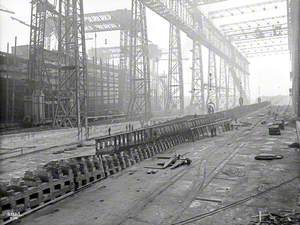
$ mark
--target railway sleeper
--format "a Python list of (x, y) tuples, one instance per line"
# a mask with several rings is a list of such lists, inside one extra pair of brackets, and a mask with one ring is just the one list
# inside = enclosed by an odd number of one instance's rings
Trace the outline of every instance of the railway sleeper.
[[(8, 183), (0, 183), (0, 206), (1, 220), (6, 223), (9, 222), (11, 213), (18, 213), (21, 215), (29, 211), (72, 193), (92, 183), (106, 178), (155, 155), (166, 151), (174, 146), (227, 132), (233, 129), (231, 121), (235, 118), (268, 105), (267, 103), (262, 103), (253, 105), (235, 108), (227, 111), (199, 117), (190, 116), (183, 119), (177, 119), (171, 124), (154, 125), (151, 129), (157, 130), (151, 135), (147, 134), (147, 129), (124, 133), (115, 137), (110, 137), (102, 141), (102, 139), (96, 139), (96, 154), (92, 155), (61, 160), (53, 161), (39, 167), (33, 171), (26, 171), (22, 178), (14, 178)], [(109, 149), (105, 153), (101, 154), (101, 150)]]

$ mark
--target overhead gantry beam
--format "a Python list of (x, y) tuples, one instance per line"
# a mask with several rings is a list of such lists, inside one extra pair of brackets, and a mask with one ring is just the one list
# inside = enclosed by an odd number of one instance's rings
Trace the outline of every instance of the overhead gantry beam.
[(227, 0), (187, 0), (187, 1), (190, 5), (197, 6), (212, 4), (225, 1)]
[[(46, 114), (43, 105), (45, 101), (39, 99), (45, 99), (50, 102), (52, 107), (51, 118), (53, 121), (53, 126), (66, 127), (78, 127), (78, 139), (81, 141), (87, 137), (87, 129), (88, 125), (87, 116), (87, 68), (85, 38), (83, 0), (69, 0), (71, 1), (60, 0), (52, 4), (48, 1), (40, 0), (31, 1), (30, 47), (29, 48), (29, 72), (28, 80), (31, 85), (26, 97), (29, 99), (27, 108), (29, 109), (25, 116), (29, 118), (34, 124), (40, 124), (44, 122)], [(47, 57), (47, 53), (54, 53), (46, 50), (46, 37), (51, 34), (56, 25), (56, 31), (55, 35), (57, 43), (57, 47), (54, 60), (56, 66), (49, 66), (46, 60), (53, 60)], [(53, 77), (50, 71), (54, 71), (58, 75)], [(46, 27), (50, 24), (52, 26)]]
[[(184, 4), (183, 1), (176, 1), (177, 6), (175, 7), (179, 10), (174, 10), (170, 5), (168, 0), (140, 0), (144, 5), (165, 19), (169, 22), (177, 27), (193, 40), (199, 41), (201, 44), (209, 49), (219, 56), (226, 60), (230, 64), (246, 73), (250, 73), (246, 69), (248, 62), (247, 60), (232, 44), (198, 9), (197, 11), (197, 15), (193, 15), (188, 4)], [(197, 20), (201, 20), (203, 29), (201, 31), (195, 27)]]
[(221, 25), (220, 28), (221, 31), (228, 36), (233, 36), (242, 32), (244, 33), (247, 32), (252, 32), (258, 30), (256, 29), (265, 30), (274, 29), (274, 31), (276, 31), (282, 29), (287, 28), (287, 16), (285, 15), (281, 15), (283, 16), (279, 16), (266, 18), (251, 20), (240, 22), (228, 24)]
[(275, 17), (256, 20), (252, 20), (239, 23), (232, 24), (228, 24), (221, 26), (221, 30), (229, 37), (231, 41), (238, 41), (249, 40), (253, 39), (254, 40), (273, 37), (278, 37), (283, 36), (287, 38), (288, 33), (287, 16), (281, 16), (279, 17)]
[(146, 7), (138, 0), (132, 0), (132, 17), (131, 19), (132, 23), (130, 39), (130, 100), (128, 108), (128, 115), (133, 119), (150, 120), (152, 112), (151, 109), (150, 86), (150, 66), (148, 46), (148, 35), (147, 30), (146, 11)]
[[(229, 68), (231, 68), (230, 73), (233, 79), (233, 83), (240, 92), (246, 102), (249, 100), (245, 90), (239, 88), (243, 76), (249, 75), (248, 61), (226, 37), (199, 11), (197, 7), (193, 7), (188, 1), (175, 1), (175, 7), (171, 5), (169, 0), (140, 0), (144, 5), (175, 26), (186, 34), (191, 39), (199, 43), (207, 48), (212, 52), (225, 60)], [(204, 85), (205, 89), (209, 86)], [(237, 70), (240, 73), (236, 73)]]
[(84, 19), (85, 17), (85, 21), (86, 33), (99, 32), (107, 31), (124, 30), (130, 30), (131, 18), (131, 14), (130, 10), (125, 9), (123, 10), (117, 10), (113, 11), (101, 12), (85, 14)]
[(257, 54), (262, 54), (274, 52), (284, 52), (288, 51), (288, 33), (287, 16), (283, 14), (282, 16), (272, 17), (260, 19), (228, 24), (222, 25), (220, 27), (221, 31), (230, 38), (242, 53), (248, 57)]
[[(263, 12), (271, 10), (277, 10), (281, 7), (284, 6), (285, 8), (285, 4), (280, 4), (286, 2), (286, 0), (272, 0), (268, 1), (264, 1), (259, 3), (253, 4), (244, 5), (239, 7), (235, 7), (221, 10), (211, 11), (209, 14), (209, 18), (212, 19), (219, 19), (229, 17), (230, 17), (253, 14), (259, 12)], [(278, 5), (273, 5), (276, 4)]]
[(130, 95), (129, 78), (129, 56), (130, 48), (129, 43), (130, 37), (129, 35), (131, 27), (131, 11), (126, 9), (118, 10), (102, 12), (89, 13), (84, 15), (86, 29), (85, 30), (86, 34), (87, 33), (108, 32), (113, 31), (120, 31), (120, 47), (105, 48), (97, 49), (97, 51), (92, 51), (90, 55), (95, 56), (97, 62), (97, 54), (101, 59), (109, 60), (115, 58), (119, 58), (120, 70), (123, 74), (120, 77), (120, 84), (119, 88), (120, 92), (120, 96), (119, 99), (122, 110), (126, 112), (128, 109)]
[[(260, 55), (268, 55), (273, 52), (274, 54), (287, 52), (288, 48), (287, 38), (288, 40), (288, 30), (286, 10), (286, 0), (273, 0), (269, 1), (264, 1), (259, 3), (225, 9), (223, 10), (213, 11), (209, 13), (209, 18), (217, 20), (220, 19), (224, 19), (223, 25), (220, 25), (220, 29), (234, 44), (245, 56), (250, 57)], [(277, 12), (276, 15), (266, 17), (262, 16), (259, 19), (240, 19), (241, 22), (230, 23), (226, 23), (226, 18), (231, 18), (236, 17), (241, 18), (241, 16), (246, 15), (249, 17), (249, 15), (261, 12), (272, 11)]]

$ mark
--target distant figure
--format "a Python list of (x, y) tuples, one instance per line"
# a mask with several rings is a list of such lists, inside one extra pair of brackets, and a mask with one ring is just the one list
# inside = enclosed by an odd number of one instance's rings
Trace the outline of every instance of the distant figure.
[(128, 125), (126, 123), (126, 133), (128, 130)]
[(108, 131), (109, 137), (111, 134), (111, 126), (110, 128), (109, 126)]

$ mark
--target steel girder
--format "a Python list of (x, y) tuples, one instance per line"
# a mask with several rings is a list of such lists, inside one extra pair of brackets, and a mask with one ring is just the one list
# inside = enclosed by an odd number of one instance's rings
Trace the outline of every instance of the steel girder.
[(159, 85), (158, 86), (160, 90), (161, 90), (159, 95), (159, 99), (163, 106), (166, 107), (167, 103), (168, 99), (167, 101), (168, 95), (168, 86), (167, 75), (165, 74), (163, 75), (162, 75), (158, 77), (158, 81)]
[(238, 22), (234, 23), (224, 24), (220, 26), (221, 31), (225, 33), (228, 37), (229, 36), (241, 33), (241, 31), (248, 32), (254, 31), (258, 29), (257, 28), (261, 29), (265, 29), (276, 28), (276, 26), (285, 27), (287, 27), (287, 16), (285, 15), (280, 15), (282, 16), (269, 17), (260, 19), (248, 20), (242, 22)]
[(46, 25), (47, 17), (51, 16), (51, 10), (48, 10), (53, 7), (46, 1), (42, 0), (38, 0), (31, 3), (31, 13), (30, 36), (29, 59), (28, 79), (30, 88), (29, 93), (31, 100), (28, 108), (30, 109), (28, 115), (34, 124), (43, 122), (45, 118), (45, 113), (43, 107), (39, 107), (39, 99), (37, 104), (36, 100), (41, 98), (38, 96), (43, 96), (47, 91), (50, 96), (52, 87), (51, 80), (50, 76), (47, 71), (47, 67), (45, 61), (45, 47)]
[(268, 39), (274, 37), (281, 37), (279, 36), (286, 37), (287, 40), (288, 31), (287, 27), (280, 27), (282, 28), (278, 28), (260, 29), (255, 29), (257, 30), (247, 32), (247, 31), (244, 32), (242, 31), (233, 35), (229, 35), (229, 38), (234, 42), (239, 41), (239, 42), (251, 40), (264, 39)]
[(300, 2), (298, 1), (292, 0), (288, 0), (288, 14), (289, 36), (289, 45), (291, 57), (292, 83), (292, 87), (291, 92), (294, 111), (297, 117), (298, 120), (300, 116), (300, 45), (299, 41), (300, 37)]
[[(52, 103), (53, 111), (53, 126), (70, 127), (78, 127), (78, 138), (82, 141), (84, 128), (87, 128), (87, 71), (86, 58), (85, 35), (83, 13), (83, 4), (82, 0), (58, 0), (55, 4), (51, 4), (47, 1), (43, 0), (36, 0), (31, 2), (32, 5), (31, 18), (30, 49), (29, 80), (33, 89), (33, 95), (41, 96), (46, 91), (49, 99)], [(57, 38), (58, 48), (55, 53), (46, 50), (46, 40), (53, 32), (55, 26), (55, 37)], [(49, 67), (47, 61), (55, 62), (56, 67)], [(51, 21), (51, 27), (46, 26)]]
[[(187, 34), (187, 36), (193, 40), (198, 41), (204, 46), (208, 48), (214, 52), (221, 57), (225, 59), (234, 66), (243, 70), (244, 69), (243, 65), (248, 63), (247, 59), (241, 55), (238, 51), (224, 35), (223, 36), (219, 30), (197, 9), (197, 16), (193, 15), (189, 8), (189, 4), (183, 3), (185, 1), (175, 1), (176, 7), (179, 10), (174, 10), (174, 7), (171, 7), (169, 0), (139, 0), (142, 2), (150, 9)], [(193, 20), (202, 20), (203, 29), (201, 31), (194, 25), (198, 23)]]
[(101, 32), (105, 31), (124, 30), (130, 30), (131, 20), (131, 13), (129, 10), (125, 9), (123, 10), (117, 10), (113, 11), (101, 12), (85, 14), (84, 17), (85, 19), (86, 33)]
[(219, 66), (220, 66), (219, 72), (218, 83), (218, 89), (219, 109), (222, 110), (228, 109), (229, 103), (229, 95), (228, 76), (228, 67), (224, 59), (220, 58), (220, 62)]
[(129, 72), (130, 66), (129, 62), (130, 50), (129, 44), (130, 36), (129, 31), (123, 30), (125, 31), (121, 31), (120, 36), (120, 67), (121, 75), (119, 78), (119, 89), (120, 89), (119, 93), (119, 97), (122, 109), (126, 112), (129, 104), (130, 98), (130, 83)]
[[(209, 18), (216, 20), (229, 17), (237, 17), (260, 12), (271, 11), (277, 12), (277, 15), (265, 17), (263, 18), (246, 20), (241, 22), (227, 23), (220, 25), (220, 29), (234, 44), (245, 56), (249, 57), (274, 53), (274, 54), (288, 51), (287, 39), (288, 33), (286, 10), (286, 0), (273, 0), (269, 1), (265, 1), (258, 3), (215, 11), (209, 12)], [(280, 43), (280, 47), (274, 47), (276, 43), (271, 43), (275, 39), (280, 39), (285, 40)], [(282, 7), (283, 11), (279, 11)], [(269, 45), (273, 44), (273, 46)]]
[(169, 39), (169, 48), (168, 71), (168, 93), (166, 109), (169, 111), (174, 109), (179, 110), (182, 112), (184, 111), (183, 78), (182, 59), (181, 45), (180, 30), (174, 26), (170, 24)]
[(212, 19), (221, 19), (226, 17), (230, 17), (243, 15), (255, 13), (260, 12), (264, 12), (268, 10), (276, 10), (279, 8), (276, 4), (274, 7), (274, 4), (279, 3), (279, 4), (284, 3), (287, 1), (285, 0), (270, 0), (268, 1), (263, 1), (259, 3), (250, 4), (242, 6), (236, 7), (220, 10), (213, 11), (209, 13), (209, 18)]
[(151, 116), (150, 86), (150, 64), (149, 60), (147, 27), (146, 18), (146, 9), (144, 5), (141, 1), (137, 0), (132, 0), (132, 19), (130, 43), (130, 86), (131, 94), (130, 101), (128, 109), (128, 115), (132, 117), (144, 119), (148, 120)]
[(84, 131), (87, 132), (87, 66), (86, 57), (85, 34), (84, 23), (83, 4), (83, 0), (59, 0), (58, 3), (59, 12), (58, 21), (58, 52), (57, 63), (59, 68), (58, 71), (58, 75), (56, 95), (56, 99), (57, 105), (53, 122), (54, 125), (61, 126), (78, 127), (78, 137), (81, 141), (83, 139)]
[[(224, 59), (231, 65), (238, 69), (242, 70), (246, 73), (249, 73), (248, 69), (248, 61), (234, 46), (201, 12), (191, 5), (190, 5), (188, 1), (175, 1), (175, 7), (170, 4), (169, 0), (140, 0), (147, 7), (153, 11), (185, 33), (190, 38), (194, 41), (197, 41), (219, 56)], [(198, 29), (197, 25), (199, 20), (201, 21), (203, 29)], [(237, 80), (235, 84), (241, 82)], [(234, 77), (234, 79), (238, 79), (237, 77)]]
[(188, 0), (186, 1), (190, 4), (188, 5), (197, 6), (206, 5), (225, 1), (227, 0)]
[(190, 105), (196, 106), (201, 112), (205, 112), (205, 95), (203, 67), (202, 54), (201, 44), (198, 42), (194, 41), (193, 43), (192, 56), (193, 54), (192, 63), (192, 80), (191, 85), (192, 83), (191, 92), (191, 100)]
[(231, 108), (235, 107), (236, 100), (236, 86), (234, 84), (233, 76), (231, 75), (232, 73), (232, 66), (230, 69), (230, 67), (225, 61), (225, 63), (227, 66), (227, 73), (228, 71), (227, 77), (227, 81), (226, 88), (227, 86), (226, 99), (226, 108), (230, 109)]
[(287, 52), (288, 50), (288, 40), (287, 36), (273, 36), (275, 37), (257, 39), (253, 39), (235, 42), (235, 45), (248, 57), (260, 55), (276, 54), (276, 52)]
[(263, 39), (266, 40), (273, 38), (273, 37), (278, 38), (282, 37), (287, 39), (288, 30), (287, 23), (287, 15), (272, 17), (266, 18), (235, 23), (222, 25), (220, 27), (221, 31), (233, 41), (241, 43), (245, 41), (249, 41), (253, 40), (254, 41)]
[(213, 51), (209, 50), (208, 65), (208, 74), (209, 72), (208, 78), (207, 93), (207, 100), (206, 102), (208, 113), (212, 113), (215, 112), (219, 110), (219, 102), (218, 85), (217, 81), (218, 81), (217, 73), (216, 56), (216, 55)]

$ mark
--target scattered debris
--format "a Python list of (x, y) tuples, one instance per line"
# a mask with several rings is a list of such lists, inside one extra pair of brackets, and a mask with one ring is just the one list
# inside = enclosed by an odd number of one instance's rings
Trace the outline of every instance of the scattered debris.
[(280, 130), (279, 125), (274, 125), (274, 124), (270, 126), (269, 129), (269, 135), (281, 135), (281, 134)]
[(158, 157), (156, 158), (164, 159), (168, 159), (168, 160), (164, 162), (160, 162), (156, 164), (160, 167), (145, 166), (144, 168), (151, 169), (165, 169), (169, 167), (171, 168), (169, 169), (175, 169), (181, 166), (186, 165), (190, 165), (192, 162), (192, 160), (188, 158), (182, 157), (187, 154), (189, 153), (186, 153), (182, 155), (178, 154), (173, 155), (175, 156), (168, 157), (162, 156), (164, 157)]
[(253, 218), (256, 218), (256, 221), (250, 221), (250, 224), (248, 225), (263, 225), (267, 224), (272, 225), (293, 225), (300, 224), (300, 213), (295, 213), (294, 210), (289, 210), (291, 211), (280, 211), (275, 213), (275, 212), (262, 213), (260, 210), (259, 213), (257, 216), (253, 216)]
[(289, 148), (299, 148), (300, 147), (299, 143), (295, 142), (293, 143), (288, 145)]
[(222, 200), (216, 199), (204, 198), (200, 197), (196, 197), (195, 199), (201, 201), (211, 202), (219, 204), (222, 204)]
[(255, 157), (256, 160), (270, 160), (281, 159), (284, 157), (281, 155), (270, 154), (262, 153), (264, 154), (260, 154), (256, 156)]
[(149, 170), (148, 169), (147, 174), (155, 174), (159, 171), (157, 170)]
[(179, 159), (180, 159), (181, 156), (176, 154), (174, 156), (169, 159), (169, 160), (164, 163), (163, 168), (164, 169), (172, 165)]
[(186, 165), (190, 165), (192, 162), (192, 160), (188, 158), (183, 158), (178, 160), (169, 168), (171, 169), (175, 169), (181, 166)]

